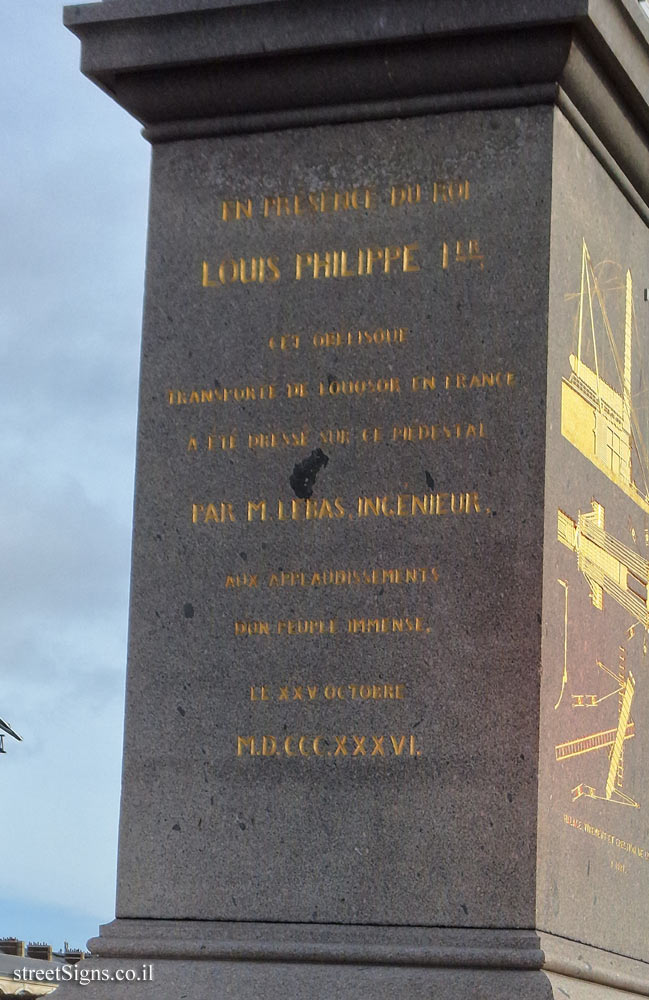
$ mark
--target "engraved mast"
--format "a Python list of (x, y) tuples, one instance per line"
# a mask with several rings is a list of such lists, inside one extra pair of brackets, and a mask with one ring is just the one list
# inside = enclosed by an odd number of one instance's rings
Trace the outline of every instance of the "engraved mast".
[(625, 742), (635, 736), (635, 725), (631, 717), (631, 709), (635, 691), (635, 678), (631, 672), (626, 673), (626, 650), (621, 646), (619, 668), (617, 677), (602, 661), (597, 662), (598, 667), (613, 678), (619, 686), (613, 691), (598, 697), (594, 695), (573, 695), (573, 708), (593, 708), (606, 701), (613, 695), (618, 694), (618, 719), (616, 728), (600, 731), (556, 745), (555, 756), (558, 763), (572, 757), (585, 755), (604, 748), (608, 748), (609, 763), (604, 794), (600, 794), (594, 786), (582, 782), (572, 789), (573, 801), (585, 797), (604, 800), (615, 804), (638, 808), (639, 804), (624, 791), (624, 754)]
[[(562, 403), (561, 428), (563, 436), (648, 514), (649, 512), (649, 485), (645, 471), (649, 463), (632, 403), (632, 353), (634, 320), (632, 275), (628, 269), (625, 276), (624, 345), (622, 359), (614, 338), (602, 291), (593, 268), (587, 245), (583, 240), (578, 315), (577, 354), (569, 357), (571, 376), (562, 380)], [(621, 393), (602, 377), (596, 335), (594, 303), (597, 303), (620, 383)], [(590, 327), (594, 369), (583, 360), (585, 323)], [(639, 489), (634, 477), (632, 454), (634, 445), (644, 489)]]

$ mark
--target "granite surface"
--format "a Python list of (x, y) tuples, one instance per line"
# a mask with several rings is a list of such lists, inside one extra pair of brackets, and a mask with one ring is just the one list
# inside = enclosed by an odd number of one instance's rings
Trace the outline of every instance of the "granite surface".
[(468, 926), (533, 926), (535, 907), (536, 780), (546, 329), (551, 113), (542, 109), (344, 127), (155, 147), (142, 365), (118, 905), (118, 916)]
[(90, 942), (98, 957), (83, 963), (83, 974), (90, 986), (76, 983), (59, 988), (61, 997), (78, 996), (78, 991), (97, 1000), (127, 997), (146, 1000), (153, 996), (176, 997), (198, 1000), (214, 995), (247, 1000), (262, 996), (270, 1000), (329, 997), (332, 993), (361, 1000), (405, 994), (418, 1000), (437, 995), (452, 1000), (500, 1000), (505, 997), (527, 1000), (614, 1000), (649, 995), (647, 965), (545, 934), (506, 931), (285, 925), (119, 920), (103, 928), (100, 939)]

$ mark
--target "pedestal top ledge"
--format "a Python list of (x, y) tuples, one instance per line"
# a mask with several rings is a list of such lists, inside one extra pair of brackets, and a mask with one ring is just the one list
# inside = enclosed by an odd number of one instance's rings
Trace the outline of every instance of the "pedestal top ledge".
[(82, 71), (148, 127), (172, 121), (315, 108), (402, 102), (466, 93), (531, 103), (530, 89), (548, 85), (562, 87), (583, 113), (605, 114), (596, 91), (588, 96), (593, 71), (619, 102), (617, 116), (635, 117), (649, 129), (649, 23), (635, 0), (385, 0), (210, 0), (108, 0), (65, 7), (64, 22), (83, 42)]
[(646, 205), (649, 201), (649, 22), (635, 0), (354, 0), (106, 0), (65, 7), (64, 22), (82, 41), (82, 71), (146, 126), (144, 136), (152, 142), (203, 136), (489, 107), (507, 107), (562, 102), (580, 131), (589, 131), (613, 158)]

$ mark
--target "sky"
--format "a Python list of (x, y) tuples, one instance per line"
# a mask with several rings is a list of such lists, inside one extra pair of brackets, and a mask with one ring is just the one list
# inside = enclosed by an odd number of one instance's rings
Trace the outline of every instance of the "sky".
[(63, 27), (61, 0), (3, 0), (0, 11), (0, 215), (0, 447), (1, 451), (0, 536), (3, 565), (0, 582), (0, 714), (23, 738), (22, 744), (6, 738), (6, 755), (0, 756), (0, 936), (82, 947), (114, 913), (138, 370), (150, 151), (136, 122), (79, 73), (79, 41)]

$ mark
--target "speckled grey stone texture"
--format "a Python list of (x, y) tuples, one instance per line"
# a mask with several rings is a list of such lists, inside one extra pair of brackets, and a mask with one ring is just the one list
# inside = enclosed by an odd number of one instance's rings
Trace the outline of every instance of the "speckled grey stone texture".
[[(534, 920), (536, 756), (540, 579), (547, 287), (542, 264), (548, 254), (550, 111), (542, 109), (361, 125), (155, 147), (141, 390), (131, 629), (118, 904), (118, 916), (529, 927)], [(295, 280), (295, 253), (380, 245), (416, 245), (417, 272), (344, 279)], [(374, 210), (271, 220), (260, 215), (265, 194), (372, 185), (378, 205)], [(379, 571), (420, 566), (429, 568), (427, 583), (271, 585), (281, 574)], [(294, 467), (320, 446), (329, 459), (316, 480), (311, 504), (328, 503), (321, 519), (288, 521)], [(279, 398), (246, 403), (169, 404), (168, 393), (273, 383)], [(243, 256), (275, 257), (281, 280), (220, 286), (218, 262)], [(407, 329), (405, 344), (314, 348), (314, 334), (379, 329)], [(479, 512), (411, 517), (408, 496), (478, 494)], [(421, 623), (421, 632), (350, 635), (348, 620), (404, 618)], [(390, 207), (390, 190), (405, 166), (428, 193), (417, 206)], [(457, 204), (431, 202), (434, 178), (469, 179), (470, 199)], [(331, 396), (330, 384), (396, 379), (401, 391)], [(250, 196), (254, 218), (226, 224), (218, 219), (222, 197)], [(354, 700), (350, 685), (403, 685), (403, 700)], [(334, 619), (337, 635), (292, 636), (280, 622)], [(249, 435), (304, 432), (301, 446), (250, 449)], [(326, 738), (322, 759), (282, 745), (289, 735)], [(503, 373), (501, 387), (457, 388), (457, 374)], [(401, 427), (433, 425), (441, 439), (403, 442)], [(485, 261), (456, 262), (457, 241), (476, 240)], [(358, 498), (379, 496), (389, 516), (358, 516)], [(208, 503), (230, 502), (236, 521), (208, 522)], [(236, 621), (267, 623), (270, 635), (236, 635)], [(268, 339), (298, 333), (299, 350), (271, 350)], [(267, 501), (267, 521), (247, 521), (248, 503)], [(349, 431), (350, 444), (327, 444), (320, 436), (329, 429)], [(255, 575), (258, 587), (226, 588), (227, 576)], [(310, 386), (305, 399), (286, 398), (286, 386), (302, 380)], [(237, 738), (253, 737), (259, 757), (239, 756)], [(219, 436), (237, 431), (237, 450), (222, 451)], [(432, 376), (437, 388), (412, 390), (412, 379)], [(278, 743), (278, 753), (263, 755), (264, 734)], [(202, 259), (217, 287), (201, 287)], [(377, 427), (383, 440), (363, 442), (363, 431)], [(464, 439), (446, 438), (443, 427), (459, 426)], [(329, 686), (345, 690), (346, 700), (326, 698)], [(484, 436), (466, 439), (467, 427), (482, 424)], [(336, 753), (339, 734), (347, 734), (348, 754)], [(450, 264), (443, 269), (444, 242), (450, 241)], [(264, 685), (270, 701), (250, 701)], [(352, 735), (366, 735), (365, 754)], [(384, 753), (371, 740), (382, 733)]]
[[(260, 996), (273, 1000), (298, 1000), (306, 995), (321, 999), (334, 993), (360, 1000), (404, 994), (417, 1000), (439, 995), (448, 1000), (515, 998), (519, 1000), (548, 1000), (567, 997), (578, 1000), (617, 1000), (646, 994), (646, 965), (549, 935), (507, 931), (251, 924), (119, 920), (103, 928), (100, 939), (89, 942), (98, 956), (83, 965), (85, 976), (103, 976), (103, 984), (63, 986), (60, 996), (78, 995), (78, 989), (98, 1000), (127, 997), (144, 1000), (152, 996), (180, 997), (196, 1000), (215, 994), (247, 1000)], [(108, 981), (109, 976), (121, 975), (130, 968), (130, 982)]]

